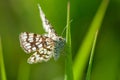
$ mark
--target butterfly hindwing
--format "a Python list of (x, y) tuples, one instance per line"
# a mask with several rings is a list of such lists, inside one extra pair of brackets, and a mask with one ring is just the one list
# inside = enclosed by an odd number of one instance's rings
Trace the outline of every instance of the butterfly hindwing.
[(54, 50), (50, 51), (44, 48), (42, 48), (38, 51), (37, 51), (28, 58), (27, 62), (30, 64), (42, 62), (46, 62), (46, 61), (50, 60), (50, 59), (53, 55), (53, 51)]

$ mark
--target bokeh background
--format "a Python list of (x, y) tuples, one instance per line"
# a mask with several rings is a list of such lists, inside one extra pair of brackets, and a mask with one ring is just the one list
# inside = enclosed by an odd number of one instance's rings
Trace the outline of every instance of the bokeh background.
[[(42, 29), (41, 21), (39, 17), (39, 13), (37, 5), (39, 3), (47, 17), (59, 35), (61, 35), (62, 32), (66, 25), (67, 0), (0, 0), (0, 33), (2, 40), (3, 53), (4, 59), (7, 78), (9, 80), (63, 80), (64, 78), (65, 66), (65, 56), (67, 53), (62, 52), (61, 56), (57, 62), (52, 59), (46, 63), (42, 63), (36, 64), (31, 65), (27, 63), (27, 58), (31, 55), (28, 55), (21, 49), (19, 41), (19, 34), (24, 31), (28, 32), (32, 32), (40, 34), (44, 33), (43, 27)], [(95, 50), (95, 54), (93, 63), (92, 72), (92, 76), (91, 80), (120, 80), (120, 0), (108, 0), (110, 1), (103, 21), (98, 37), (96, 46)], [(75, 56), (84, 38), (95, 15), (102, 0), (70, 0), (71, 6), (71, 27), (73, 55), (73, 62), (75, 57)], [(64, 38), (65, 36), (65, 32), (63, 36)]]

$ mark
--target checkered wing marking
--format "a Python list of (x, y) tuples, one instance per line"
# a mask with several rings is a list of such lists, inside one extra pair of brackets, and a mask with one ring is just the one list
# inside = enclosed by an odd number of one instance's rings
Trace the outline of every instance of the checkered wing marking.
[(45, 61), (43, 62), (45, 62), (49, 60), (51, 60), (49, 59), (53, 56), (54, 52), (54, 45), (55, 45), (53, 40), (52, 39), (47, 37), (43, 37), (42, 42), (42, 46), (43, 47), (39, 48), (39, 50), (34, 53), (34, 54), (30, 56), (30, 59), (29, 57), (27, 62), (30, 64), (41, 62)]
[(29, 57), (31, 58), (28, 58), (28, 63), (33, 64), (31, 63), (36, 63), (44, 61), (47, 61), (53, 56), (55, 43), (54, 42), (51, 38), (44, 36), (32, 33), (23, 32), (25, 33), (21, 33), (20, 36), (20, 42), (21, 46), (26, 53), (29, 53), (34, 52), (34, 54)]
[(41, 44), (42, 40), (42, 36), (37, 34), (24, 32), (20, 34), (20, 44), (23, 49), (26, 53), (29, 53), (34, 52), (41, 47), (43, 46)]
[(44, 28), (46, 32), (50, 33), (52, 33), (50, 32), (55, 33), (55, 31), (50, 23), (46, 17), (39, 4), (38, 3), (38, 7), (40, 12), (40, 17), (42, 21), (43, 28)]
[(53, 51), (50, 51), (46, 49), (42, 48), (40, 50), (36, 52), (28, 58), (27, 62), (30, 64), (44, 62), (48, 62), (46, 61), (50, 60), (53, 55)]
[(46, 17), (43, 11), (42, 10), (40, 5), (38, 3), (38, 7), (40, 12), (40, 16), (42, 23), (43, 27), (45, 31), (45, 32), (49, 33), (46, 35), (50, 38), (51, 38), (56, 41), (58, 36), (55, 31), (48, 19)]

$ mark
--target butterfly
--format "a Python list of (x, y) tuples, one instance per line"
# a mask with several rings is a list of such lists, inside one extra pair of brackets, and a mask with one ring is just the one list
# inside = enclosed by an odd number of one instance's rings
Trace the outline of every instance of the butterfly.
[(42, 62), (46, 62), (49, 61), (53, 56), (54, 60), (57, 60), (58, 59), (61, 52), (64, 47), (65, 43), (65, 39), (60, 36), (57, 35), (57, 34), (50, 23), (46, 17), (39, 4), (38, 3), (38, 7), (40, 12), (40, 16), (42, 23), (44, 29), (46, 33), (42, 35), (33, 33), (26, 32), (22, 32), (19, 36), (20, 44), (22, 48), (25, 52), (29, 54), (30, 53), (34, 53), (28, 58), (27, 62), (30, 64)]

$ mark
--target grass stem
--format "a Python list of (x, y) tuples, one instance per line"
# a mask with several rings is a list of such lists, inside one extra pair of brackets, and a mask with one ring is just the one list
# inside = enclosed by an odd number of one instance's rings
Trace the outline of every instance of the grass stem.
[(71, 38), (70, 25), (70, 2), (68, 2), (67, 9), (67, 23), (66, 36), (66, 44), (65, 51), (66, 49), (65, 53), (66, 51), (65, 64), (65, 80), (73, 80), (73, 76), (72, 65), (72, 54), (71, 50), (72, 52), (71, 43)]
[(90, 78), (91, 75), (92, 65), (94, 54), (96, 42), (97, 40), (98, 32), (97, 30), (94, 38), (92, 47), (90, 56), (88, 68), (86, 78), (86, 80), (91, 80), (91, 76)]

